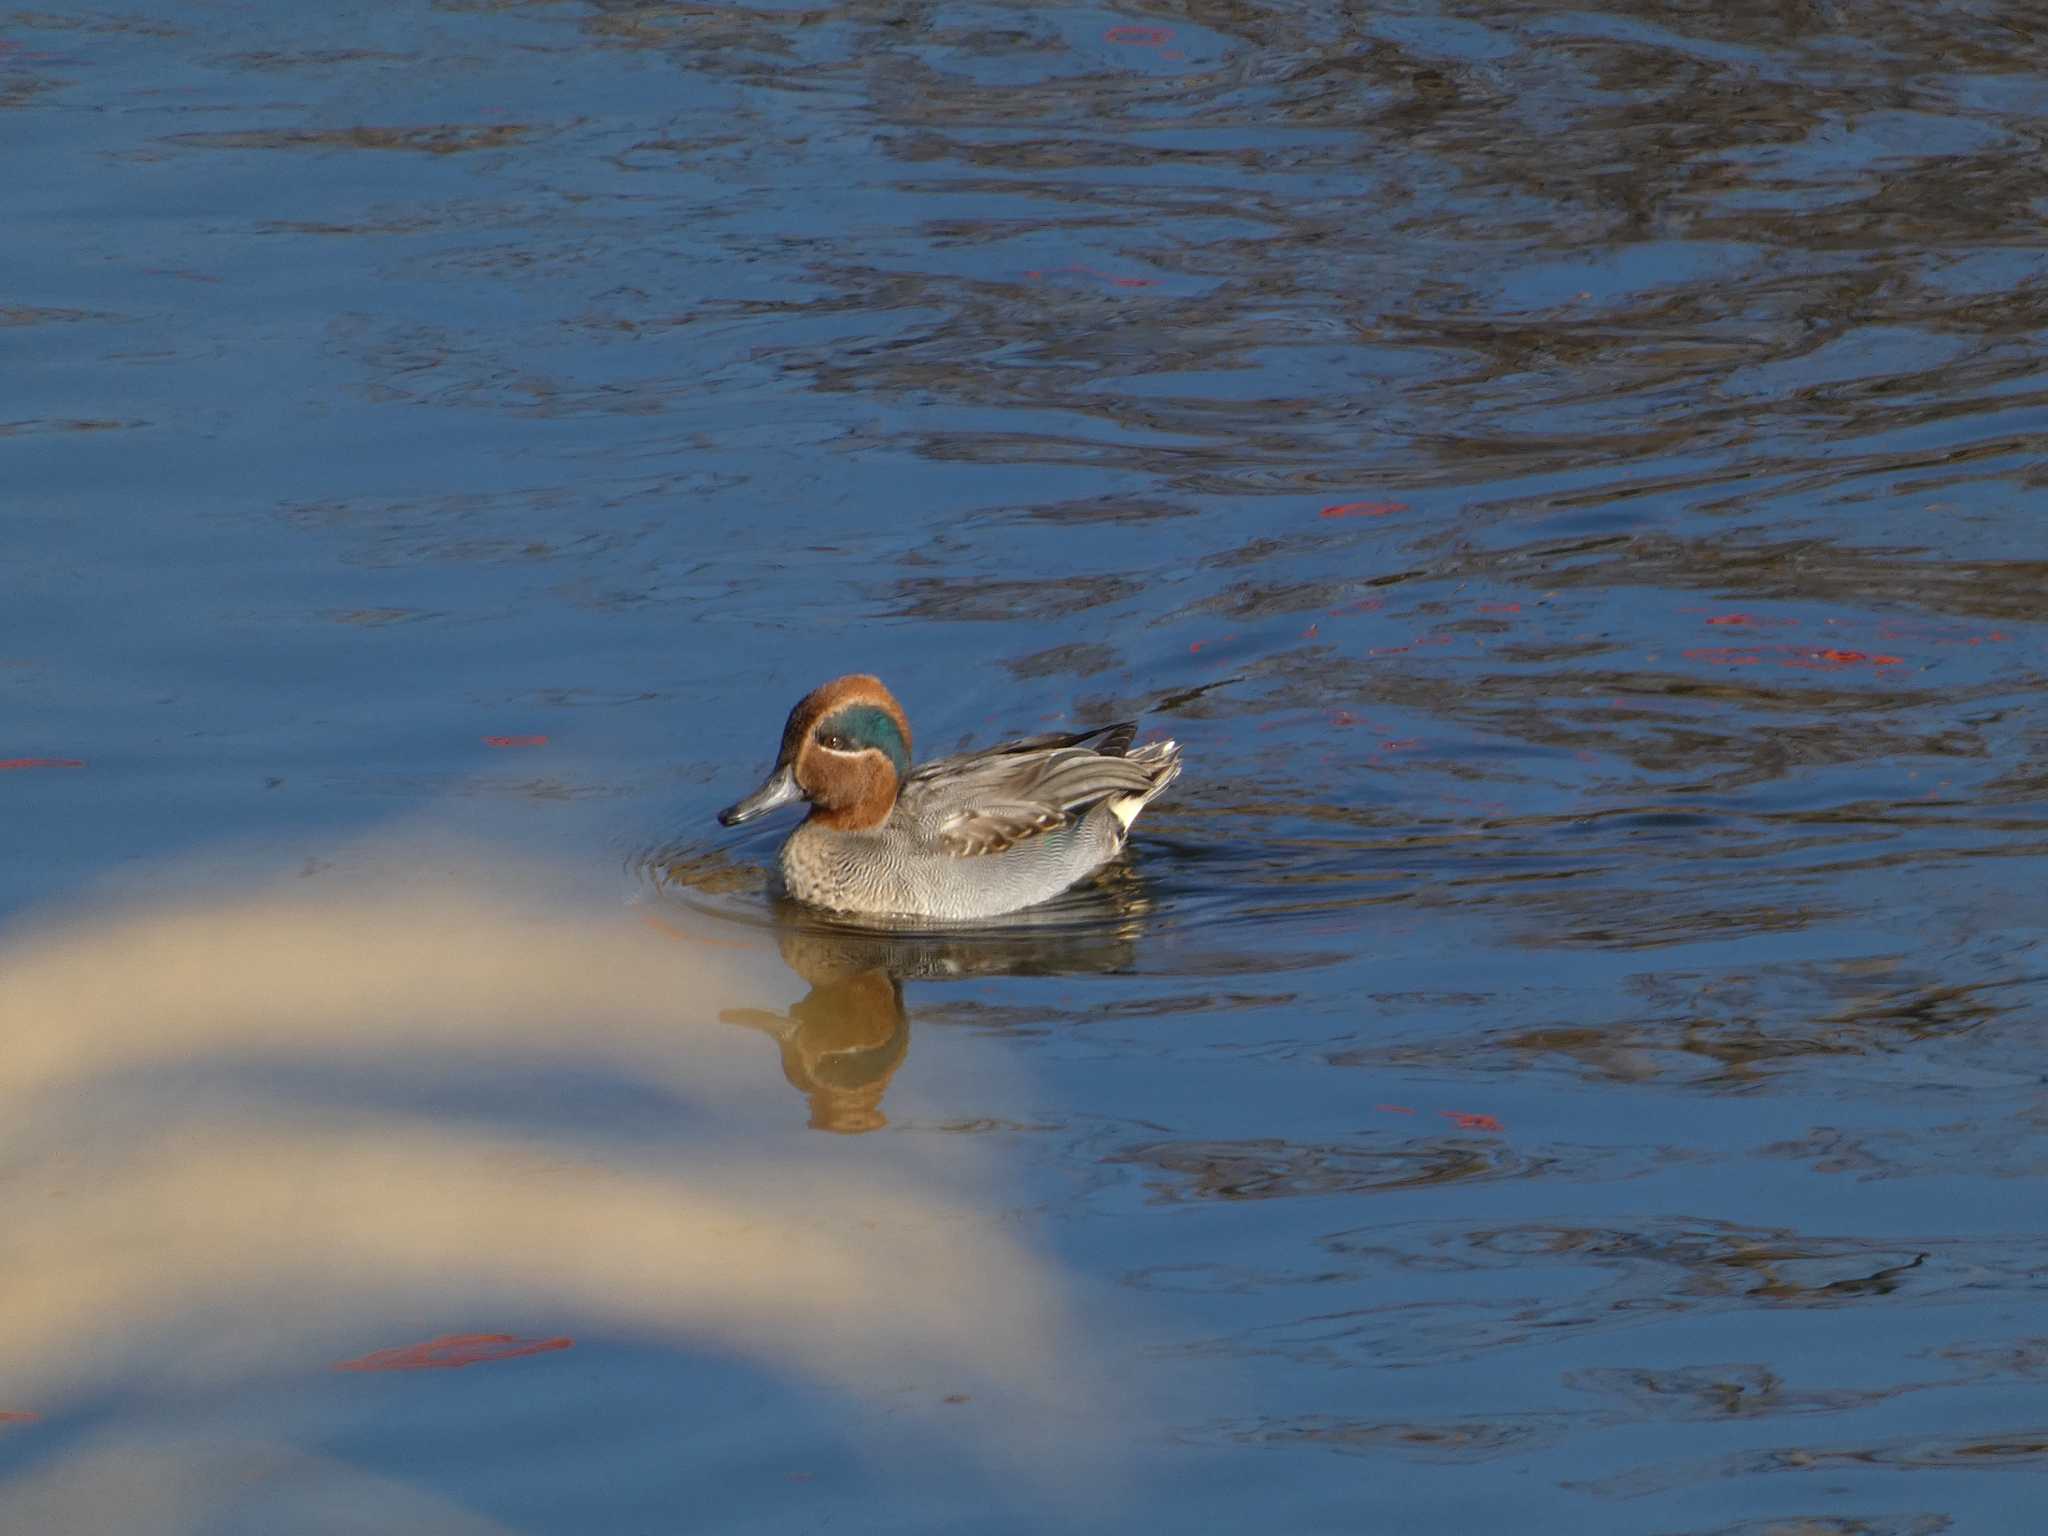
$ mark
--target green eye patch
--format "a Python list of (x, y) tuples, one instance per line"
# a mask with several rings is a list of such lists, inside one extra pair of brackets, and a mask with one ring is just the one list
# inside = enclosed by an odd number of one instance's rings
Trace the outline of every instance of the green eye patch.
[(896, 721), (886, 710), (874, 705), (860, 704), (839, 709), (822, 721), (814, 734), (822, 740), (836, 738), (848, 744), (843, 750), (879, 750), (891, 760), (899, 779), (906, 777), (910, 770), (910, 753)]

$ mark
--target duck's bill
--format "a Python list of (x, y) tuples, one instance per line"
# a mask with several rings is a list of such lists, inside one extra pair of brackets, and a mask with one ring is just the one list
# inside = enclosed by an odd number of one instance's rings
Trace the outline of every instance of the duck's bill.
[(762, 786), (751, 795), (719, 812), (717, 819), (722, 825), (733, 826), (749, 821), (765, 813), (803, 798), (801, 789), (797, 785), (792, 768), (786, 765), (777, 769)]

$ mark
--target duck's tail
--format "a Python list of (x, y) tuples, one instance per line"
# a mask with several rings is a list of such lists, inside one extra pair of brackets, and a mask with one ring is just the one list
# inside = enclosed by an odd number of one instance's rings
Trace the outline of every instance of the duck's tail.
[(1182, 766), (1181, 749), (1178, 743), (1169, 739), (1153, 742), (1121, 754), (1128, 761), (1144, 769), (1149, 782), (1144, 791), (1116, 797), (1107, 803), (1126, 835), (1140, 812), (1178, 777)]

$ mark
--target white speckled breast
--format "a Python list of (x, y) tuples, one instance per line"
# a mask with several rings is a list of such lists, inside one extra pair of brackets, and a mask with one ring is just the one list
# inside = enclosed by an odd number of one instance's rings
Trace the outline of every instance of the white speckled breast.
[(842, 911), (961, 920), (998, 916), (1049, 899), (1100, 867), (1123, 849), (1124, 825), (1106, 804), (1095, 808), (1069, 826), (1024, 841), (999, 853), (961, 858), (926, 845), (894, 815), (878, 829), (862, 832), (833, 831), (806, 820), (783, 846), (779, 864), (790, 895), (809, 904)]

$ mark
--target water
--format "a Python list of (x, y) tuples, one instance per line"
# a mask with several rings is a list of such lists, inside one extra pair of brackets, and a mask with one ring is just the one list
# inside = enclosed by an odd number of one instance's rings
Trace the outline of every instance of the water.
[[(1178, 7), (156, 4), (15, 13), (0, 23), (7, 227), (0, 386), (0, 917), (9, 1275), (0, 1285), (0, 1524), (45, 1532), (802, 1530), (1278, 1529), (1873, 1536), (2029, 1530), (2048, 1434), (2037, 1182), (2048, 1154), (2043, 480), (2048, 458), (2048, 30), (2021, 4)], [(770, 906), (760, 874), (780, 828), (720, 833), (710, 815), (756, 783), (796, 696), (848, 668), (878, 671), (907, 703), (921, 752), (1139, 714), (1186, 744), (1188, 769), (1106, 881), (1001, 934), (844, 935)]]

